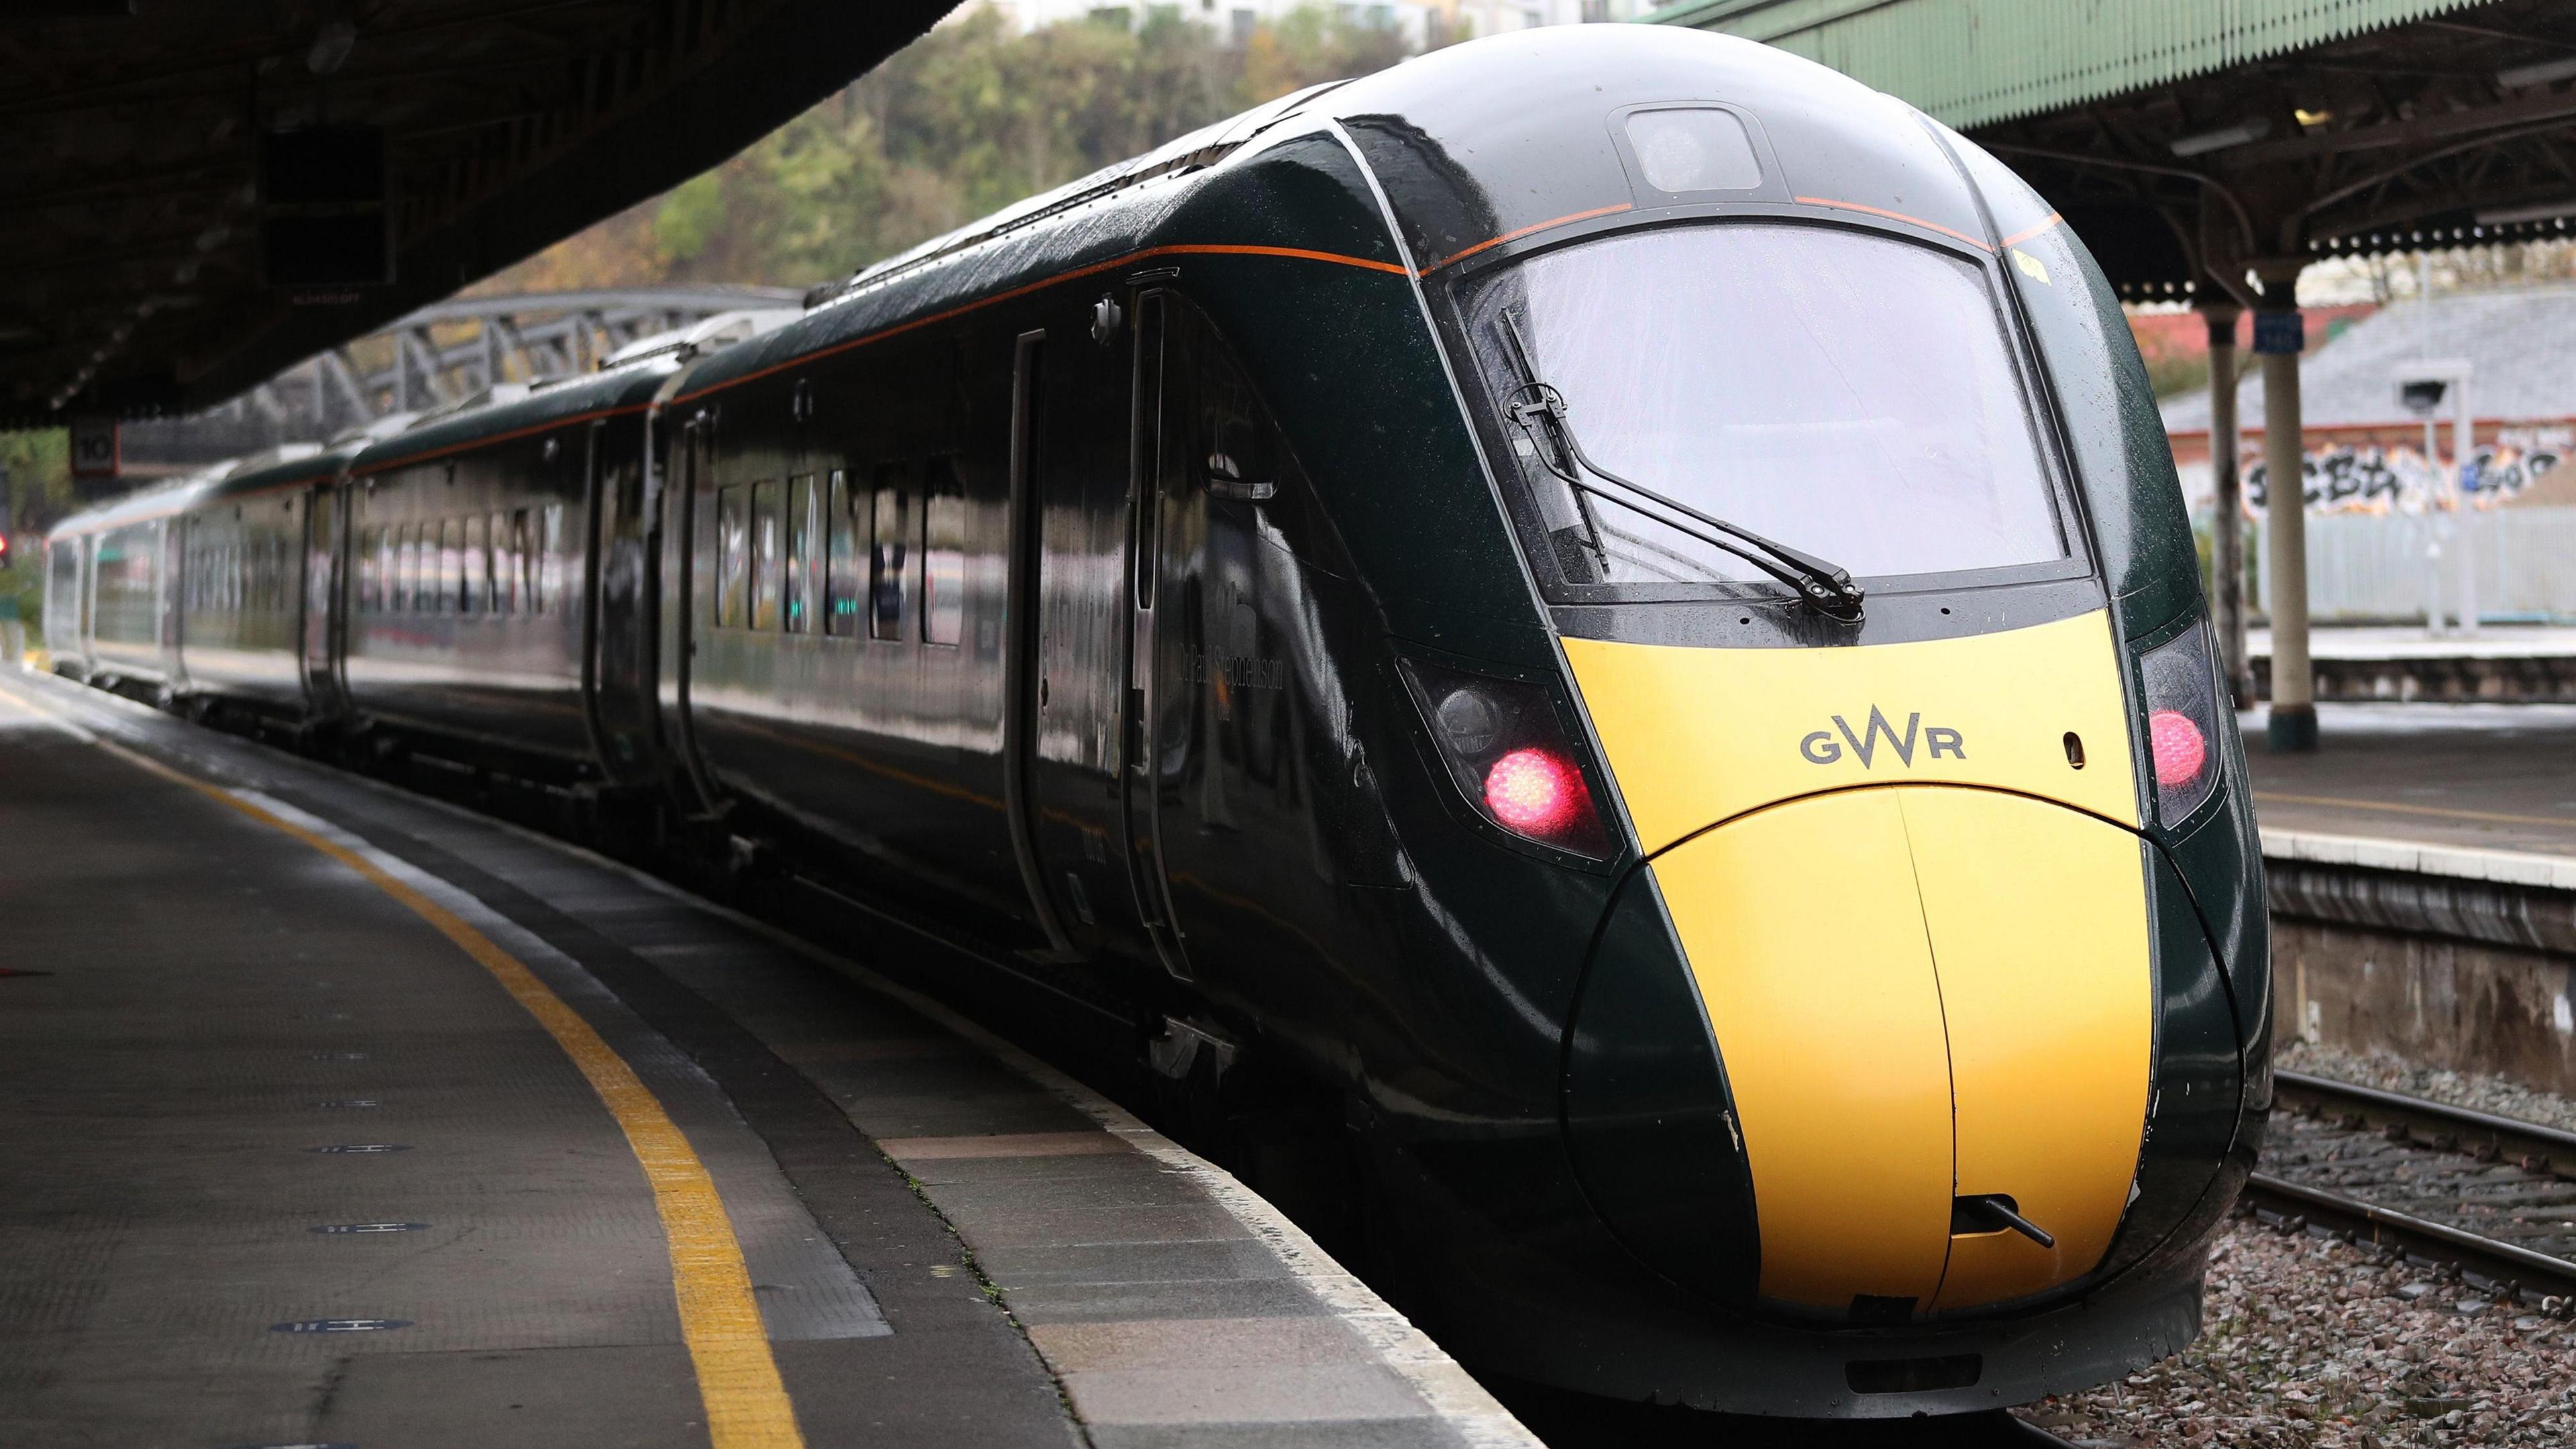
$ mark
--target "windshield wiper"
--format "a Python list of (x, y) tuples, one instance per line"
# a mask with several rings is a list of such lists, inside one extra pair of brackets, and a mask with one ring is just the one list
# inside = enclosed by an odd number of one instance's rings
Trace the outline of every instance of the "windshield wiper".
[[(1584, 496), (1600, 497), (1743, 560), (1790, 589), (1821, 613), (1846, 623), (1861, 620), (1865, 595), (1841, 566), (1764, 537), (1608, 471), (1586, 455), (1572, 427), (1563, 394), (1540, 378), (1516, 317), (1507, 310), (1500, 316), (1521, 382), (1505, 412), (1531, 438), (1544, 467), (1575, 490), (1594, 553), (1607, 560), (1600, 529)], [(1612, 486), (1607, 490), (1586, 478), (1586, 473)]]

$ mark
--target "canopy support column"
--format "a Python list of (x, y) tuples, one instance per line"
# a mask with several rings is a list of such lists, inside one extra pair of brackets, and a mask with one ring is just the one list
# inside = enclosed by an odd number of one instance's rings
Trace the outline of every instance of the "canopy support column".
[(2238, 364), (2235, 337), (2242, 310), (2232, 299), (2203, 300), (2198, 307), (2208, 326), (2210, 419), (2209, 442), (2213, 490), (2210, 606), (2212, 627), (2226, 685), (2235, 707), (2250, 705), (2254, 693), (2246, 652), (2244, 518), (2237, 407)]
[(2272, 640), (2268, 742), (2274, 752), (2314, 752), (2318, 743), (2310, 649), (2304, 513), (2304, 448), (2300, 388), (2300, 355), (2304, 345), (2303, 319), (2297, 309), (2294, 289), (2305, 259), (2293, 258), (2258, 263), (2255, 270), (2264, 288), (2253, 337), (2264, 380), (2268, 556), (2265, 560)]

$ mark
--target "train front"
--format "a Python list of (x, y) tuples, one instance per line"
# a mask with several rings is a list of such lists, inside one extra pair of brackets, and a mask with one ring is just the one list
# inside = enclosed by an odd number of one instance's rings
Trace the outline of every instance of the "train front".
[[(1534, 833), (1591, 828), (1577, 756), (1589, 754), (1642, 860), (1622, 881), (1583, 973), (1563, 1080), (1565, 1130), (1585, 1196), (1634, 1259), (1735, 1327), (1609, 1346), (1585, 1370), (1596, 1390), (1786, 1413), (1871, 1416), (1988, 1407), (2100, 1381), (2179, 1347), (2197, 1331), (2201, 1247), (2237, 1186), (2265, 1094), (2259, 877), (2232, 719), (2222, 706), (2191, 539), (2144, 376), (2099, 271), (2048, 208), (1985, 154), (1884, 96), (1754, 47), (1618, 40), (1583, 53), (1586, 79), (1540, 148), (1474, 147), (1496, 245), (1428, 269), (1446, 339), (1555, 630), (1590, 736), (1562, 757), (1513, 741), (1466, 687), (1416, 675), (1424, 713), (1499, 820)], [(1394, 200), (1417, 214), (1466, 190), (1453, 174)], [(1536, 46), (1519, 100), (1547, 94)]]

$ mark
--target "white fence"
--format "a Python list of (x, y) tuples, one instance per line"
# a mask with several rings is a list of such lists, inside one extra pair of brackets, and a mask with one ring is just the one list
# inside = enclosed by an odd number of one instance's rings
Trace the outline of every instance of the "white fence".
[[(2576, 507), (2529, 507), (2456, 515), (2311, 515), (2306, 521), (2309, 599), (2312, 618), (2320, 620), (2423, 620), (2438, 577), (2442, 600), (2455, 612), (2460, 594), (2456, 568), (2464, 545), (2475, 566), (2477, 607), (2483, 620), (2576, 622)], [(2258, 607), (2268, 610), (2267, 525), (2258, 519), (2249, 549)]]

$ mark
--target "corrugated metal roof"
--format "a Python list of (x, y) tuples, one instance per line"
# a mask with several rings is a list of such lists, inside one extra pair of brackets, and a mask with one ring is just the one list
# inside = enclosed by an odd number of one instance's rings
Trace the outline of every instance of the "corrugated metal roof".
[[(2428, 309), (2412, 302), (2393, 305), (2359, 321), (2303, 360), (2300, 382), (2302, 422), (2307, 428), (2412, 423), (2417, 419), (2397, 401), (2395, 371), (2402, 363), (2423, 358), (2466, 359), (2472, 364), (2471, 407), (2477, 419), (2536, 422), (2576, 419), (2576, 283), (2435, 296)], [(2209, 425), (2209, 397), (2205, 388), (2174, 397), (2161, 409), (2168, 433), (2205, 432)], [(2263, 386), (2250, 357), (2238, 394), (2240, 427), (2261, 427), (2264, 417)]]
[(2486, 4), (2490, 0), (1683, 0), (1645, 17), (1649, 22), (1688, 25), (1762, 41), (1821, 62), (1963, 129), (2152, 86), (2369, 30)]

